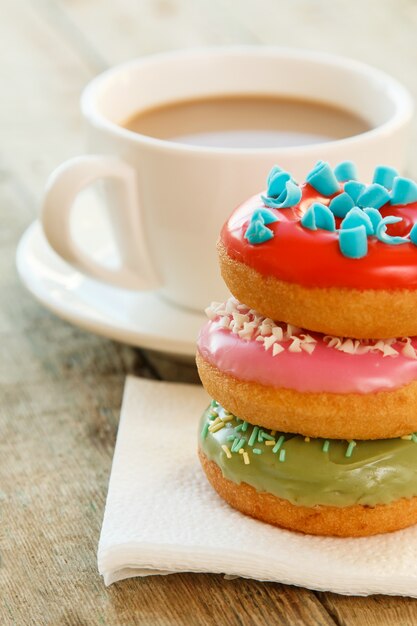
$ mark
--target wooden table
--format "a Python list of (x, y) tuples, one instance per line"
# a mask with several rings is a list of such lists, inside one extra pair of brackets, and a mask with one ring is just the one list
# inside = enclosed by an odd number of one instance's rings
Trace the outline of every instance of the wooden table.
[[(239, 0), (22, 0), (2, 1), (0, 40), (2, 64), (0, 206), (0, 394), (0, 551), (0, 621), (2, 625), (70, 626), (97, 625), (228, 624), (407, 625), (417, 623), (417, 605), (415, 600), (385, 597), (351, 598), (286, 586), (241, 580), (224, 580), (221, 576), (188, 574), (130, 580), (105, 588), (96, 568), (96, 553), (125, 377), (129, 372), (144, 377), (197, 380), (194, 369), (88, 334), (57, 319), (37, 304), (19, 283), (14, 266), (15, 247), (22, 232), (35, 217), (47, 174), (61, 161), (84, 150), (78, 102), (80, 90), (91, 77), (108, 66), (134, 56), (181, 47), (238, 43), (298, 45), (350, 55), (377, 65), (397, 76), (417, 95), (417, 83), (415, 79), (417, 6), (410, 0), (327, 1)], [(411, 153), (410, 170), (417, 175), (417, 159)]]

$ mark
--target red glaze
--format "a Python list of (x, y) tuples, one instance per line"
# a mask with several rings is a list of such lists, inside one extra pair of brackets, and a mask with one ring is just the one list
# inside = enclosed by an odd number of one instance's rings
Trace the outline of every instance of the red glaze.
[[(297, 206), (287, 209), (271, 209), (280, 220), (267, 226), (274, 232), (274, 237), (267, 242), (255, 245), (249, 243), (244, 237), (251, 215), (255, 209), (264, 206), (259, 193), (236, 209), (222, 228), (221, 239), (230, 257), (251, 267), (265, 276), (273, 276), (281, 280), (309, 287), (329, 287), (365, 289), (417, 289), (417, 247), (410, 242), (398, 245), (391, 245), (380, 242), (374, 237), (368, 237), (368, 255), (361, 259), (351, 259), (343, 256), (339, 249), (338, 233), (322, 230), (312, 231), (305, 228), (300, 224), (300, 219), (312, 202), (319, 202), (328, 205), (331, 198), (322, 196), (307, 184), (302, 187), (302, 199)], [(403, 221), (388, 227), (388, 234), (393, 235), (407, 235), (417, 219), (417, 202), (404, 206), (385, 205), (380, 211), (382, 216), (395, 215), (402, 217)]]

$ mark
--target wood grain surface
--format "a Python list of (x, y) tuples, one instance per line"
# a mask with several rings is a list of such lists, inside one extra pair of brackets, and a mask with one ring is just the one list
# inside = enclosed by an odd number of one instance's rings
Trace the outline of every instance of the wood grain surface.
[[(417, 625), (417, 601), (390, 597), (352, 598), (280, 585), (242, 580), (226, 580), (221, 576), (185, 574), (129, 580), (105, 588), (97, 571), (96, 554), (125, 377), (127, 373), (148, 377), (197, 382), (194, 368), (151, 353), (143, 353), (84, 332), (61, 321), (38, 305), (19, 283), (14, 266), (15, 247), (21, 234), (35, 216), (47, 175), (61, 161), (83, 151), (83, 136), (78, 104), (79, 92), (92, 76), (112, 64), (143, 54), (182, 47), (239, 43), (299, 46), (345, 54), (373, 63), (400, 78), (417, 97), (417, 82), (415, 78), (417, 4), (411, 0), (367, 0), (361, 3), (342, 0), (147, 0), (1, 0), (0, 43), (2, 72), (0, 178), (0, 625), (42, 626), (210, 624), (357, 625)], [(417, 175), (416, 132), (414, 128), (408, 170)]]

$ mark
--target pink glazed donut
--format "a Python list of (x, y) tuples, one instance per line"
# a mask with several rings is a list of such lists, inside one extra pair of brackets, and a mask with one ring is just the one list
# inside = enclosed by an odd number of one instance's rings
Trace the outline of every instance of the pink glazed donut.
[(417, 338), (396, 338), (380, 340), (356, 340), (348, 338), (327, 336), (301, 329), (289, 324), (274, 322), (230, 297), (226, 303), (214, 303), (206, 310), (209, 320), (201, 330), (198, 341), (197, 364), (202, 382), (208, 393), (232, 413), (251, 423), (285, 432), (299, 433), (305, 436), (338, 439), (379, 439), (403, 436), (412, 437), (417, 429)]

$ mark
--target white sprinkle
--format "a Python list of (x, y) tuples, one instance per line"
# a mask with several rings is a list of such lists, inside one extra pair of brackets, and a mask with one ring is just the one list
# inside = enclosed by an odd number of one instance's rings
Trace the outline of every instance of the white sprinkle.
[(339, 349), (342, 344), (342, 340), (340, 338), (336, 337), (328, 336), (324, 336), (323, 341), (327, 344), (329, 348), (334, 348)]
[(291, 338), (293, 336), (298, 335), (301, 333), (301, 329), (300, 328), (290, 324), (287, 324), (287, 334), (288, 338)]
[(214, 308), (213, 309), (213, 304), (205, 309), (205, 313), (208, 318), (208, 319), (213, 320), (217, 317), (217, 314)]
[(273, 356), (275, 356), (279, 354), (285, 350), (285, 348), (280, 344), (276, 342), (273, 344), (272, 351)]
[(230, 314), (232, 313), (236, 310), (238, 302), (237, 300), (233, 298), (229, 298), (229, 299), (225, 304), (225, 308), (226, 312)]
[(276, 340), (273, 334), (268, 337), (265, 337), (264, 340), (264, 347), (266, 351), (274, 344)]
[(356, 350), (356, 354), (359, 355), (365, 354), (371, 352), (372, 348), (371, 346), (367, 345), (360, 344), (357, 348)]
[(231, 319), (227, 316), (223, 316), (220, 321), (220, 324), (222, 328), (230, 328)]
[(281, 327), (280, 326), (276, 326), (272, 328), (272, 333), (278, 342), (283, 340), (283, 331)]
[(408, 341), (407, 342), (402, 349), (402, 355), (408, 358), (415, 360), (417, 360), (417, 357), (416, 352), (414, 348), (411, 344), (411, 339), (407, 337)]
[(384, 345), (385, 345), (383, 340), (378, 340), (374, 345), (372, 350), (379, 351), (383, 352), (384, 350)]
[(310, 335), (301, 333), (300, 336), (301, 340), (302, 338), (303, 343), (317, 343), (317, 340)]
[(245, 322), (242, 329), (238, 332), (239, 336), (247, 340), (250, 340), (255, 330), (255, 324), (252, 320), (252, 322)]
[(269, 324), (266, 324), (264, 320), (260, 326), (260, 334), (263, 336), (270, 335), (273, 327)]
[(352, 354), (355, 352), (354, 345), (353, 341), (350, 339), (346, 339), (337, 349), (345, 353)]
[(387, 343), (384, 347), (383, 352), (383, 357), (390, 356), (398, 356), (398, 351), (388, 344)]
[[(278, 324), (269, 318), (264, 318), (255, 311), (231, 297), (224, 303), (214, 302), (204, 310), (209, 320), (217, 322), (220, 328), (227, 329), (234, 334), (238, 335), (241, 339), (249, 341), (253, 339), (262, 342), (266, 351), (272, 347), (272, 353), (274, 357), (287, 349), (289, 352), (298, 353), (302, 351), (312, 354), (318, 341), (305, 331), (291, 324)], [(361, 355), (369, 353), (380, 354), (384, 357), (397, 357), (400, 352), (405, 357), (417, 361), (417, 351), (409, 337), (399, 339), (393, 338), (382, 340), (362, 340), (326, 335), (322, 339), (329, 349), (335, 349), (351, 355)], [(285, 342), (283, 346), (280, 342)]]
[(312, 354), (314, 351), (316, 346), (314, 345), (316, 344), (301, 342), (301, 349), (309, 354)]
[(249, 322), (249, 316), (245, 314), (242, 314), (237, 312), (233, 312), (233, 318), (234, 322), (241, 326), (246, 322)]
[(301, 346), (301, 340), (297, 337), (293, 336), (291, 337), (292, 341), (292, 342), (288, 348), (289, 352), (296, 353), (298, 353), (302, 351)]

